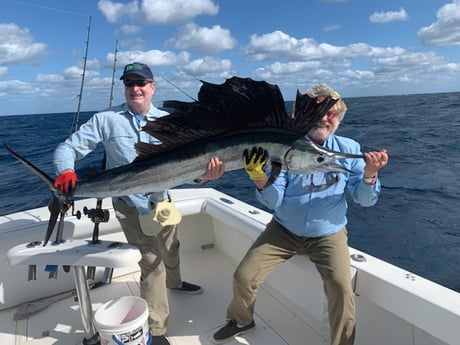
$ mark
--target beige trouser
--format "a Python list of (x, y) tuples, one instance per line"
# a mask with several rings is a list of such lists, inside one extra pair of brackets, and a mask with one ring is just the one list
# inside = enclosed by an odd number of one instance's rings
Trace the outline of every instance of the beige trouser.
[[(227, 311), (227, 318), (234, 320), (241, 325), (248, 325), (253, 319), (254, 308), (258, 287), (274, 269), (294, 255), (307, 255), (315, 265), (322, 278), (325, 292), (328, 302), (329, 319), (331, 330), (331, 345), (353, 345), (355, 335), (355, 307), (354, 296), (351, 285), (349, 250), (348, 249), (346, 227), (331, 236), (319, 238), (311, 238), (298, 236), (290, 232), (273, 219), (267, 226), (266, 230), (260, 235), (242, 260), (234, 274), (233, 287), (233, 297)], [(291, 284), (297, 284), (293, 280)]]
[(167, 288), (173, 288), (178, 286), (182, 283), (180, 271), (179, 258), (179, 242), (177, 238), (177, 226), (167, 226), (163, 228), (157, 236), (147, 236), (143, 234), (140, 227), (136, 208), (128, 206), (122, 199), (118, 199), (114, 205), (116, 212), (116, 216), (120, 223), (128, 242), (129, 243), (139, 248), (142, 255), (139, 265), (141, 270), (140, 287), (140, 296), (148, 302), (149, 312), (149, 326), (153, 335), (162, 335), (166, 333), (167, 324), (169, 316), (169, 305), (168, 301)]

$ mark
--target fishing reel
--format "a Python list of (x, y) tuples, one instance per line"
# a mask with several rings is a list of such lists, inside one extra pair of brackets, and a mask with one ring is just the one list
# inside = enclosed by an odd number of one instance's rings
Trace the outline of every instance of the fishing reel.
[(83, 213), (88, 216), (88, 217), (94, 224), (92, 242), (90, 243), (94, 244), (99, 243), (99, 224), (103, 222), (108, 222), (110, 218), (110, 213), (108, 209), (102, 209), (102, 199), (97, 199), (96, 208), (89, 209), (85, 206), (83, 209)]
[(108, 209), (104, 209), (96, 207), (96, 208), (89, 209), (85, 206), (83, 209), (83, 214), (87, 216), (92, 222), (97, 224), (103, 222), (108, 222), (110, 218), (110, 213)]

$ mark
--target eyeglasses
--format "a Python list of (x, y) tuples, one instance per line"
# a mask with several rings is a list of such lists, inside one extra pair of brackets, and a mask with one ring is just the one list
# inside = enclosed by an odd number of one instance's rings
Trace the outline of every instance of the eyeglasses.
[(126, 87), (135, 87), (133, 86), (143, 87), (150, 83), (154, 82), (153, 81), (148, 79), (144, 79), (134, 80), (124, 79), (123, 82)]

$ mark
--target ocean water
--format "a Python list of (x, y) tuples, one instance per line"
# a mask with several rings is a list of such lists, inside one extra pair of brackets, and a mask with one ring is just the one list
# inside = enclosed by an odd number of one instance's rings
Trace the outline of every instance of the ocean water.
[[(460, 292), (460, 180), (458, 176), (460, 169), (460, 93), (435, 94), (353, 98), (345, 99), (349, 109), (337, 133), (354, 138), (360, 142), (364, 151), (387, 148), (390, 158), (389, 164), (380, 173), (383, 188), (378, 204), (366, 209), (349, 202), (349, 242), (351, 246), (450, 288)], [(16, 116), (0, 116), (0, 139), (49, 175), (54, 176), (51, 160), (54, 148), (70, 134), (74, 118), (74, 113), (59, 113)], [(16, 161), (3, 146), (0, 150), (0, 215), (47, 205), (51, 195), (44, 183), (17, 161)], [(204, 187), (212, 187), (256, 206), (262, 207), (255, 199), (253, 186), (243, 170), (225, 173), (220, 180), (207, 183)], [(79, 162), (77, 170), (80, 175), (89, 167), (99, 167), (103, 149), (98, 149)], [(92, 113), (80, 113), (80, 124), (87, 120)]]

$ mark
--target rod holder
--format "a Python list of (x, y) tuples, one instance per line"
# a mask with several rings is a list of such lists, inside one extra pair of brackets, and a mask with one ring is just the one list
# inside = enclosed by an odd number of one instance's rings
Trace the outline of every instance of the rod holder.
[(36, 280), (36, 267), (37, 269), (36, 265), (29, 265), (28, 268), (28, 279), (27, 279), (28, 281), (35, 280)]
[(96, 267), (94, 266), (88, 266), (87, 269), (86, 278), (89, 280), (94, 280), (95, 278)]
[(102, 282), (106, 284), (110, 284), (111, 283), (114, 269), (110, 267), (106, 267), (104, 271), (104, 273), (102, 278)]

